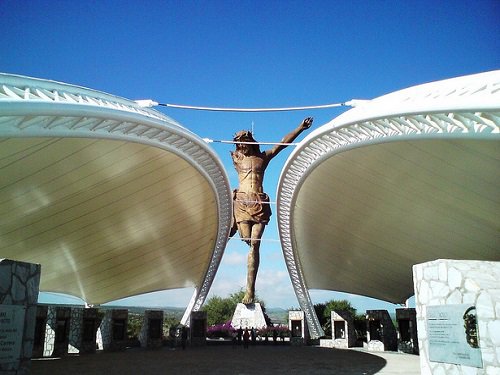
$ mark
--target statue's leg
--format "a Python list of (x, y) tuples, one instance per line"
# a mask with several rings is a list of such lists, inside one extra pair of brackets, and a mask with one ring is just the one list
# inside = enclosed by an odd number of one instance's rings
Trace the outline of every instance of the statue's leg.
[(251, 239), (249, 252), (248, 256), (247, 275), (247, 281), (246, 292), (242, 302), (246, 304), (254, 303), (255, 295), (255, 284), (260, 261), (260, 240), (262, 236), (265, 226), (265, 224), (255, 223), (251, 225)]
[(243, 239), (249, 246), (251, 245), (252, 227), (252, 223), (246, 222), (241, 222), (237, 224), (237, 228), (241, 239)]

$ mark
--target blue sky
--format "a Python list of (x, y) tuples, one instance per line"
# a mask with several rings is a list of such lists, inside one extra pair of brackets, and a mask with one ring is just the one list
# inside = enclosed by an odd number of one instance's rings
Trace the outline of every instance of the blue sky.
[[(352, 99), (369, 99), (413, 85), (500, 68), (500, 2), (483, 0), (465, 1), (409, 1), (360, 1), (116, 1), (0, 0), (0, 71), (65, 82), (103, 91), (131, 99), (150, 98), (163, 103), (226, 107), (282, 107), (315, 105), (342, 102)], [(258, 141), (277, 141), (307, 116), (315, 117), (313, 129), (324, 124), (347, 109), (341, 108), (296, 112), (261, 113), (218, 113), (159, 108), (163, 112), (200, 136), (215, 139), (229, 139), (237, 130), (254, 128)], [(257, 292), (270, 308), (298, 306), (286, 269), (279, 244), (275, 216), (264, 234)], [(230, 240), (210, 295), (226, 296), (244, 286), (246, 255), (246, 246), (237, 240)], [(134, 299), (131, 304), (186, 306), (192, 290), (158, 293)], [(356, 296), (313, 290), (312, 297), (315, 303), (335, 298), (348, 298), (360, 312), (368, 308), (391, 308), (395, 306)], [(290, 152), (290, 147), (274, 159), (266, 174), (265, 189), (274, 201), (279, 174)], [(228, 145), (211, 144), (226, 167), (233, 187), (238, 184), (230, 161)]]

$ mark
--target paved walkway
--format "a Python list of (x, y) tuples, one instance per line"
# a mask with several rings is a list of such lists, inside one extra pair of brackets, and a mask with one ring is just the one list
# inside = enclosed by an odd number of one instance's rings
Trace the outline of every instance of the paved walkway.
[(189, 347), (185, 350), (164, 348), (156, 350), (132, 349), (121, 352), (76, 356), (69, 356), (59, 359), (32, 360), (32, 375), (50, 375), (69, 374), (73, 375), (90, 374), (119, 375), (168, 374), (225, 374), (236, 375), (257, 374), (262, 375), (275, 374), (317, 374), (362, 375), (378, 374), (385, 375), (403, 374), (408, 375), (420, 375), (419, 356), (391, 352), (379, 353), (368, 352), (358, 349), (343, 350), (308, 346), (304, 347), (264, 345), (258, 345), (247, 348), (226, 346)]

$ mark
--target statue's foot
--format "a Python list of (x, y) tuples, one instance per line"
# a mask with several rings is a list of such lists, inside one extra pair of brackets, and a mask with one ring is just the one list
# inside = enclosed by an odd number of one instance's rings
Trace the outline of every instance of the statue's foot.
[(242, 303), (246, 305), (254, 303), (254, 295), (248, 292), (246, 292), (245, 295), (242, 300)]

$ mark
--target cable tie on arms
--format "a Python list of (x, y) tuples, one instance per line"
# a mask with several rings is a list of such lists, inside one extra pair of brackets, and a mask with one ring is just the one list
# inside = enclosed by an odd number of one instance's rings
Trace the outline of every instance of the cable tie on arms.
[(251, 203), (270, 204), (277, 204), (277, 202), (273, 201), (267, 202), (263, 201), (247, 200), (234, 199), (234, 201), (240, 202)]
[(215, 140), (208, 138), (203, 138), (203, 140), (207, 143), (215, 143), (236, 144), (246, 144), (267, 145), (277, 145), (290, 146), (294, 146), (298, 145), (298, 143), (294, 143), (274, 142), (250, 142), (242, 141), (222, 140)]
[(270, 239), (266, 238), (256, 239), (248, 238), (234, 237), (235, 236), (231, 237), (230, 236), (229, 240), (236, 239), (234, 240), (249, 241), (258, 241), (275, 242), (280, 242), (280, 240), (278, 239)]

